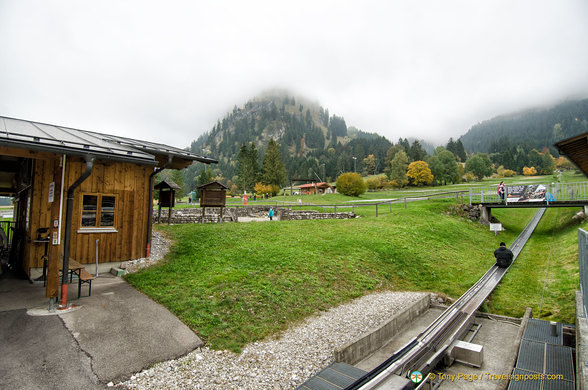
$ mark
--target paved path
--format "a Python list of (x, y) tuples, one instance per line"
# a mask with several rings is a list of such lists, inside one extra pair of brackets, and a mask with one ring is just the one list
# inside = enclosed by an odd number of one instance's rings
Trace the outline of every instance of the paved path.
[(202, 342), (193, 332), (166, 309), (136, 290), (122, 279), (110, 276), (101, 276), (92, 283), (92, 297), (87, 297), (87, 287), (83, 287), (83, 297), (77, 301), (77, 284), (70, 285), (69, 299), (79, 309), (56, 315), (32, 316), (26, 312), (47, 314), (48, 301), (44, 296), (44, 288), (41, 283), (30, 284), (25, 280), (12, 279), (8, 274), (0, 276), (0, 379), (0, 388), (19, 389), (53, 388), (68, 389), (94, 389), (103, 388), (105, 383), (125, 378), (157, 362), (177, 358), (197, 348)]
[(106, 388), (99, 381), (92, 371), (90, 358), (82, 350), (72, 335), (65, 327), (59, 316), (51, 316), (35, 317), (27, 315), (26, 309), (20, 309), (0, 312), (0, 389), (67, 389), (75, 390), (82, 389), (89, 390)]

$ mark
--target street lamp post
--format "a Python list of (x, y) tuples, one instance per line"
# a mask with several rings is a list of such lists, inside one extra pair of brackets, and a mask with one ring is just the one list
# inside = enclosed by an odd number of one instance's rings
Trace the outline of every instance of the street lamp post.
[(357, 158), (356, 157), (352, 157), (352, 158), (354, 162), (354, 174), (356, 171), (356, 162)]

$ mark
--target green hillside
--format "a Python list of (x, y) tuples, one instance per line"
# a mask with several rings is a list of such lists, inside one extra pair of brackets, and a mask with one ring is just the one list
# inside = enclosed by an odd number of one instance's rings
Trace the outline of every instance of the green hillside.
[(474, 126), (464, 135), (460, 138), (468, 154), (480, 152), (489, 153), (495, 153), (503, 150), (508, 147), (522, 146), (529, 150), (534, 148), (540, 151), (545, 147), (549, 148), (552, 154), (557, 155), (553, 143), (588, 131), (588, 99), (574, 101), (568, 101), (549, 108), (539, 108), (497, 117), (480, 123)]

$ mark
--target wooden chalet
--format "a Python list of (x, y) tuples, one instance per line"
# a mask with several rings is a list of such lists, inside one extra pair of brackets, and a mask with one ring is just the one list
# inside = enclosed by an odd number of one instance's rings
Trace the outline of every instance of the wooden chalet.
[(207, 164), (218, 162), (211, 158), (193, 154), (184, 150), (165, 145), (94, 132), (0, 116), (0, 194), (14, 197), (15, 204), (11, 264), (33, 278), (43, 267), (45, 246), (40, 236), (48, 237), (47, 283), (46, 296), (51, 299), (58, 295), (59, 269), (66, 269), (69, 257), (82, 264), (94, 264), (99, 253), (98, 262), (118, 264), (122, 261), (147, 257), (150, 249), (153, 197), (153, 176), (163, 169), (183, 169), (195, 161)]
[(301, 194), (324, 194), (328, 189), (332, 189), (334, 188), (327, 183), (325, 182), (321, 182), (319, 183), (314, 183), (306, 184), (298, 186), (301, 192)]

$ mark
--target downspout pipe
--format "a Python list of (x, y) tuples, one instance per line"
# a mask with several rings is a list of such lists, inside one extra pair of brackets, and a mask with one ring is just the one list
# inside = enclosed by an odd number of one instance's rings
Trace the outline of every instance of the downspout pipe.
[(168, 161), (161, 167), (152, 172), (149, 177), (149, 190), (148, 203), (149, 201), (148, 210), (148, 219), (146, 247), (146, 255), (145, 257), (149, 258), (150, 256), (151, 245), (152, 229), (153, 200), (154, 176), (158, 173), (170, 166), (173, 158), (171, 154), (168, 157)]
[(69, 187), (67, 192), (65, 229), (64, 246), (64, 251), (62, 273), (61, 298), (60, 308), (65, 309), (67, 308), (67, 298), (69, 258), (71, 235), (72, 219), (74, 195), (74, 191), (78, 187), (89, 177), (92, 172), (95, 158), (90, 156), (86, 158), (86, 169), (78, 179)]

